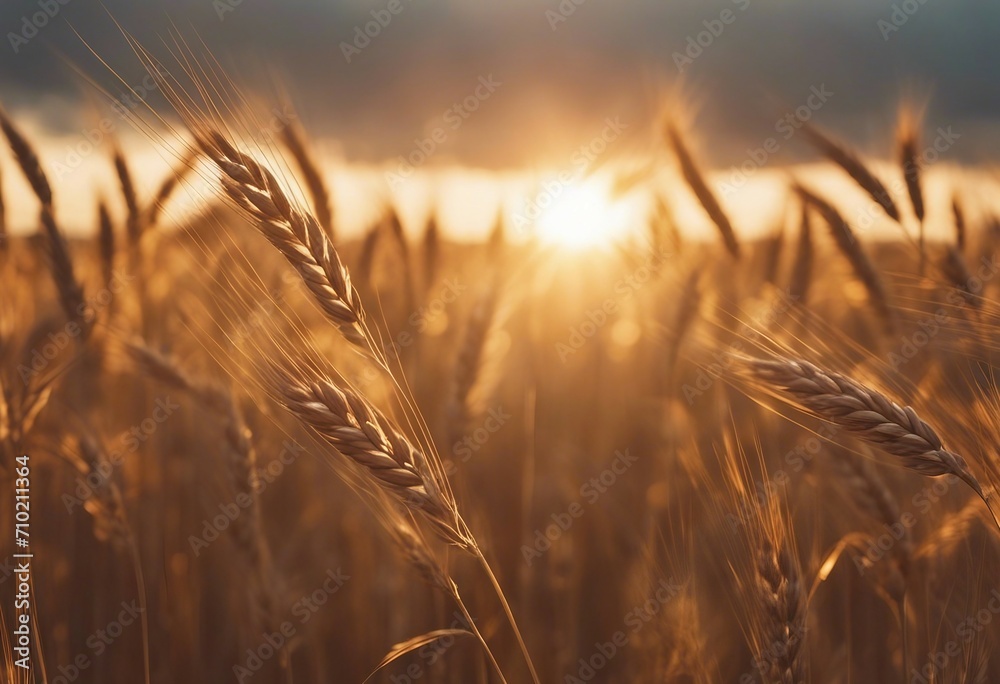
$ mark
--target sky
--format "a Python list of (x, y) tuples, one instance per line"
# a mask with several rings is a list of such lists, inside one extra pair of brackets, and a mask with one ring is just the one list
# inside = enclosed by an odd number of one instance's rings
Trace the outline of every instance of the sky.
[[(503, 0), (281, 0), (4, 0), (0, 12), (0, 101), (9, 112), (31, 121), (30, 130), (71, 140), (86, 130), (94, 91), (70, 65), (115, 93), (124, 91), (87, 45), (136, 89), (144, 75), (115, 21), (155, 54), (168, 55), (171, 30), (179, 31), (190, 44), (202, 41), (244, 91), (276, 103), (279, 90), (287, 91), (303, 124), (322, 150), (348, 164), (403, 166), (408, 157), (433, 168), (457, 165), (500, 172), (572, 165), (575, 155), (615, 120), (626, 131), (615, 145), (616, 156), (644, 150), (656, 139), (655, 124), (664, 110), (681, 112), (695, 130), (699, 153), (710, 166), (723, 170), (740, 164), (777, 131), (783, 117), (808, 103), (817, 90), (831, 94), (808, 116), (876, 157), (889, 158), (897, 106), (905, 95), (929, 99), (928, 128), (957, 131), (961, 139), (947, 150), (950, 160), (985, 164), (1000, 153), (1000, 81), (993, 73), (1000, 62), (1000, 3), (983, 0)], [(807, 145), (797, 140), (782, 146), (774, 159), (787, 164), (815, 158)]]

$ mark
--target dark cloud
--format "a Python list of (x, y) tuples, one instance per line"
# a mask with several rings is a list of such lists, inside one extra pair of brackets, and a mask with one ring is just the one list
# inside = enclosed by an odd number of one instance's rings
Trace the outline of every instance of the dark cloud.
[[(914, 11), (887, 39), (877, 21), (892, 19), (894, 3), (866, 1), (714, 0), (642, 1), (585, 0), (566, 17), (553, 31), (545, 10), (559, 11), (559, 0), (478, 2), (453, 0), (399, 0), (403, 9), (348, 64), (341, 47), (390, 0), (362, 2), (231, 0), (67, 0), (7, 0), (0, 11), (0, 30), (7, 37), (0, 46), (0, 96), (9, 108), (32, 107), (52, 126), (71, 127), (72, 103), (87, 91), (63, 61), (65, 57), (108, 86), (114, 82), (73, 32), (79, 32), (130, 84), (141, 81), (142, 71), (111, 17), (155, 52), (165, 54), (164, 40), (174, 24), (190, 41), (199, 36), (241, 82), (266, 90), (272, 73), (286, 84), (313, 134), (339, 138), (349, 159), (380, 160), (408, 152), (417, 139), (439, 124), (445, 111), (474, 91), (479, 76), (491, 75), (504, 84), (449, 140), (440, 157), (486, 166), (523, 165), (564, 155), (613, 113), (635, 122), (650, 120), (665, 89), (679, 77), (673, 56), (728, 11), (733, 18), (685, 70), (685, 84), (701, 103), (697, 125), (706, 153), (717, 164), (737, 163), (745, 150), (769, 135), (782, 108), (800, 104), (812, 86), (823, 84), (836, 94), (818, 115), (823, 123), (875, 150), (885, 151), (897, 100), (906, 87), (932, 92), (930, 123), (978, 131), (978, 145), (956, 145), (955, 156), (973, 161), (998, 152), (995, 133), (1000, 115), (1000, 87), (991, 69), (1000, 59), (1000, 5), (976, 0), (896, 2)], [(29, 16), (58, 5), (58, 15), (15, 53), (10, 43)], [(220, 17), (219, 8), (229, 1), (234, 6)]]

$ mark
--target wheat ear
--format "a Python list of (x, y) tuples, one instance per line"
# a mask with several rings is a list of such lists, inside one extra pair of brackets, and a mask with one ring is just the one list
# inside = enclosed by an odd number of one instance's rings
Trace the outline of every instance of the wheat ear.
[(91, 326), (83, 317), (84, 307), (84, 291), (75, 274), (67, 243), (55, 219), (51, 186), (35, 151), (2, 110), (0, 110), (0, 125), (23, 173), (42, 205), (40, 219), (43, 234), (45, 234), (49, 267), (59, 295), (60, 303), (68, 319), (81, 325), (84, 340), (89, 334)]
[(892, 311), (884, 285), (875, 267), (862, 247), (848, 223), (832, 205), (800, 185), (796, 185), (795, 190), (803, 200), (820, 214), (829, 227), (831, 235), (839, 250), (847, 258), (859, 280), (864, 284), (870, 301), (881, 317), (887, 329), (891, 332), (894, 328)]
[(955, 243), (958, 250), (964, 252), (966, 244), (966, 223), (963, 211), (958, 197), (954, 196), (952, 200), (952, 211), (954, 219), (956, 236)]
[(315, 218), (301, 212), (293, 206), (273, 175), (249, 156), (238, 151), (219, 133), (213, 131), (198, 135), (199, 144), (212, 162), (222, 171), (222, 182), (227, 195), (251, 218), (258, 229), (297, 271), (326, 316), (351, 343), (367, 350), (373, 349), (363, 326), (365, 318), (363, 307), (337, 251)]
[(179, 185), (183, 180), (195, 167), (199, 151), (195, 148), (191, 148), (185, 154), (177, 166), (171, 172), (167, 178), (163, 180), (152, 200), (146, 208), (144, 224), (151, 227), (156, 226), (164, 207)]
[(920, 117), (909, 108), (905, 107), (900, 110), (899, 122), (897, 128), (897, 134), (898, 156), (911, 204), (919, 225), (920, 275), (924, 273), (926, 260), (925, 255), (925, 238), (924, 231), (925, 205), (921, 183), (921, 160), (919, 151), (920, 141)]
[(0, 256), (7, 251), (9, 247), (8, 240), (9, 240), (7, 223), (6, 208), (4, 197), (2, 179), (2, 173), (0, 173)]
[(281, 136), (284, 143), (296, 161), (310, 194), (316, 218), (330, 239), (334, 240), (334, 233), (332, 205), (330, 194), (314, 159), (307, 149), (305, 135), (299, 126), (291, 123), (282, 128)]
[(408, 312), (416, 309), (415, 288), (411, 251), (397, 211), (395, 206), (391, 206), (388, 213), (387, 222), (390, 234), (398, 248), (403, 270), (402, 277), (403, 281), (402, 288), (405, 294)]
[(362, 469), (374, 483), (392, 495), (408, 509), (421, 514), (446, 541), (475, 553), (475, 543), (460, 516), (447, 484), (421, 451), (414, 447), (388, 419), (362, 397), (349, 389), (340, 387), (328, 378), (301, 380), (275, 375), (272, 379), (272, 389), (287, 409), (317, 433), (331, 446)]
[(126, 227), (126, 234), (130, 247), (135, 248), (138, 244), (143, 232), (143, 223), (141, 219), (138, 198), (132, 176), (121, 148), (116, 145), (113, 151), (113, 161), (121, 192), (127, 210)]
[(98, 203), (98, 252), (104, 286), (111, 282), (113, 275), (115, 252), (115, 238), (113, 224), (105, 202), (102, 198)]
[(774, 656), (768, 663), (769, 680), (783, 684), (799, 684), (805, 680), (802, 660), (799, 656), (804, 639), (806, 612), (806, 596), (802, 585), (798, 564), (785, 544), (776, 547), (766, 536), (760, 539), (754, 558), (755, 583), (758, 605), (764, 614), (766, 630), (766, 644), (776, 646), (773, 650)]
[(774, 359), (744, 358), (745, 367), (755, 379), (759, 380), (782, 397), (818, 418), (842, 427), (855, 437), (897, 458), (903, 467), (926, 476), (953, 475), (964, 481), (982, 498), (987, 499), (979, 482), (971, 472), (962, 456), (946, 449), (936, 431), (910, 407), (902, 407), (885, 395), (841, 374), (823, 370), (808, 361), (778, 357)]
[(802, 130), (813, 145), (825, 156), (836, 165), (841, 167), (872, 199), (882, 207), (888, 216), (898, 223), (900, 219), (900, 213), (893, 199), (883, 184), (867, 166), (863, 163), (858, 155), (846, 145), (836, 141), (811, 124), (803, 124)]
[(770, 283), (777, 285), (777, 274), (780, 264), (785, 238), (785, 222), (782, 221), (775, 233), (764, 241), (764, 257), (763, 272), (765, 280)]
[(812, 235), (808, 202), (802, 201), (799, 236), (794, 263), (789, 285), (789, 290), (794, 300), (803, 305), (807, 302), (812, 276), (813, 256)]
[(668, 124), (666, 130), (667, 138), (679, 162), (683, 176), (703, 208), (718, 229), (727, 249), (734, 259), (740, 259), (740, 247), (730, 220), (723, 210), (717, 198), (708, 185), (678, 130), (673, 124)]
[(441, 256), (441, 237), (438, 223), (433, 213), (428, 219), (423, 236), (423, 284), (425, 296), (436, 281), (439, 269)]

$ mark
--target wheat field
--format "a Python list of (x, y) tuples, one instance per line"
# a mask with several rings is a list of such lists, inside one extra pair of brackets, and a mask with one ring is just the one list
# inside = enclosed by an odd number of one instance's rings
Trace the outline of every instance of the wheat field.
[[(485, 241), (452, 240), (431, 212), (417, 225), (386, 197), (363, 235), (344, 235), (338, 204), (307, 129), (297, 120), (261, 137), (262, 119), (216, 64), (185, 46), (172, 69), (135, 42), (134, 54), (172, 106), (167, 120), (150, 110), (129, 113), (174, 167), (152, 191), (136, 182), (128, 150), (115, 144), (102, 161), (117, 180), (116, 194), (94, 196), (89, 232), (68, 233), (53, 198), (66, 190), (14, 114), (0, 114), (5, 144), (0, 207), (29, 202), (38, 221), (19, 233), (0, 215), (0, 525), (3, 542), (0, 587), (5, 682), (453, 682), (923, 682), (1000, 682), (1000, 516), (994, 329), (1000, 322), (995, 177), (955, 166), (925, 173), (929, 128), (912, 106), (903, 105), (890, 157), (878, 160), (816, 122), (800, 123), (801, 143), (813, 150), (825, 175), (785, 172), (773, 233), (747, 239), (719, 180), (701, 161), (699, 128), (666, 109), (638, 171), (615, 170), (615, 195), (652, 198), (626, 237), (592, 249), (572, 250), (521, 231), (502, 210)], [(845, 185), (887, 231), (868, 231), (843, 201)], [(671, 203), (682, 196), (711, 230), (694, 236)], [(175, 211), (185, 195), (198, 200), (195, 212)], [(32, 194), (4, 192), (18, 176)]]

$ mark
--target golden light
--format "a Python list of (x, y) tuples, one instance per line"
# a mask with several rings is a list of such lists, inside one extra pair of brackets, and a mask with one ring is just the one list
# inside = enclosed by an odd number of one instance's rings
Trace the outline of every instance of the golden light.
[(637, 212), (629, 202), (613, 199), (605, 185), (595, 180), (591, 180), (582, 184), (563, 187), (539, 217), (537, 223), (538, 237), (545, 243), (576, 249), (581, 249), (609, 245), (624, 236), (634, 224)]

